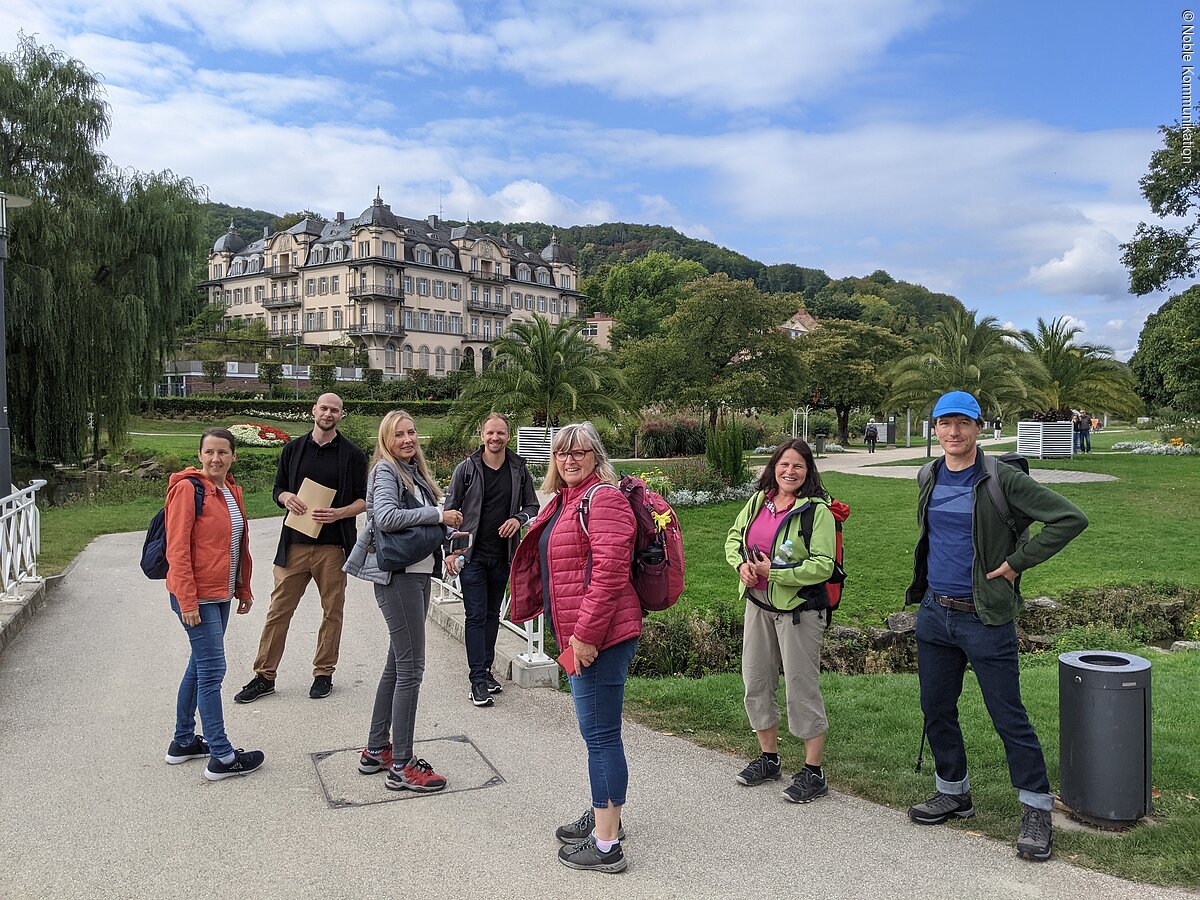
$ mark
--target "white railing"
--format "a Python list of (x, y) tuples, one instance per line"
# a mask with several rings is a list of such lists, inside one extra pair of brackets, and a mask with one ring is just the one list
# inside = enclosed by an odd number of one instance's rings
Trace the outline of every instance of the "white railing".
[[(511, 598), (507, 590), (500, 611), (500, 625), (526, 641), (526, 651), (519, 656), (528, 663), (543, 663), (551, 660), (544, 652), (544, 640), (543, 617), (539, 615), (536, 619), (520, 625), (512, 622), (508, 619)], [(462, 593), (457, 577), (449, 581), (433, 578), (431, 586), (431, 599), (433, 603), (443, 604), (462, 603)]]
[(46, 480), (32, 480), (28, 487), (14, 492), (0, 501), (0, 593), (6, 597), (11, 596), (19, 584), (41, 580), (36, 571), (37, 559), (40, 548), (40, 513), (35, 502), (35, 493), (46, 484)]

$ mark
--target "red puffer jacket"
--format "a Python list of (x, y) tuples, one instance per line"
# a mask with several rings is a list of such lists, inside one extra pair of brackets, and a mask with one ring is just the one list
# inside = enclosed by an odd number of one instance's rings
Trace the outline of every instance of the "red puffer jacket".
[(594, 474), (576, 488), (560, 490), (535, 519), (514, 555), (511, 576), (511, 616), (514, 623), (531, 620), (544, 611), (539, 542), (549, 517), (563, 504), (563, 511), (556, 522), (547, 547), (554, 632), (560, 647), (566, 647), (570, 636), (602, 649), (641, 635), (643, 611), (631, 581), (631, 564), (636, 526), (632, 510), (624, 496), (616, 490), (600, 489), (591, 497), (588, 521), (591, 552), (591, 577), (586, 582), (590, 543), (582, 528), (579, 511), (580, 498), (599, 480)]

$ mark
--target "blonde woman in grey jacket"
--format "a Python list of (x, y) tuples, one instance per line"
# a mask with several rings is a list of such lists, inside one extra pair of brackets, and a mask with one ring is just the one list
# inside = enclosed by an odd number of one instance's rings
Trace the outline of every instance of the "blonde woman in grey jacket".
[(371, 468), (367, 497), (368, 524), (347, 561), (346, 572), (373, 582), (375, 594), (390, 636), (389, 652), (376, 694), (367, 745), (357, 766), (364, 775), (387, 771), (386, 788), (430, 792), (442, 790), (448, 782), (423, 759), (415, 758), (413, 748), (417, 704), (425, 665), (425, 623), (429, 605), (431, 578), (440, 561), (440, 550), (398, 572), (381, 572), (370, 549), (374, 530), (393, 532), (420, 525), (439, 524), (456, 528), (462, 523), (462, 514), (456, 510), (441, 511), (437, 505), (442, 496), (424, 459), (413, 417), (402, 409), (389, 412), (381, 423)]

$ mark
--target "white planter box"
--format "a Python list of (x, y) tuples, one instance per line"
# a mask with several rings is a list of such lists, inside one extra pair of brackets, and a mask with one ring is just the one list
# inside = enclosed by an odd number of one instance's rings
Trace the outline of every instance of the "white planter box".
[(1019, 421), (1018, 426), (1018, 437), (1017, 452), (1027, 457), (1042, 458), (1071, 458), (1074, 454), (1074, 427), (1072, 422), (1053, 422)]

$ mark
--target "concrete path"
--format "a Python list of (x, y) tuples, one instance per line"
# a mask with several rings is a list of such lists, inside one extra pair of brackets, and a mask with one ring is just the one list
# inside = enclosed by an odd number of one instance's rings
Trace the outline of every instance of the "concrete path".
[(630, 869), (620, 877), (574, 872), (558, 864), (553, 828), (579, 814), (587, 804), (585, 756), (568, 696), (552, 690), (522, 691), (510, 685), (494, 708), (476, 709), (468, 703), (464, 649), (435, 628), (429, 633), (427, 674), (418, 719), (418, 751), (449, 776), (452, 791), (430, 797), (388, 793), (380, 776), (362, 777), (353, 771), (386, 648), (386, 634), (367, 584), (351, 580), (341, 658), (331, 698), (308, 700), (318, 605), (312, 592), (300, 605), (274, 695), (244, 707), (229, 699), (248, 678), (270, 588), (270, 565), (280, 524), (278, 519), (251, 523), (257, 602), (249, 616), (233, 616), (227, 637), (226, 720), (234, 745), (267, 751), (265, 768), (251, 777), (210, 784), (202, 779), (200, 761), (169, 768), (162, 759), (171, 736), (176, 685), (187, 656), (185, 634), (169, 610), (161, 583), (148, 582), (136, 567), (141, 534), (103, 536), (87, 549), (60, 591), (0, 656), (0, 898), (363, 898), (570, 897), (609, 892), (623, 898), (741, 898), (779, 896), (838, 898), (1065, 898), (1193, 897), (1185, 893), (1132, 884), (1053, 861), (1042, 866), (1016, 860), (1010, 844), (978, 837), (959, 827), (918, 828), (900, 812), (837, 793), (808, 807), (783, 803), (776, 787), (742, 789), (731, 780), (744, 761), (630, 724), (624, 732), (633, 775), (625, 821)]

